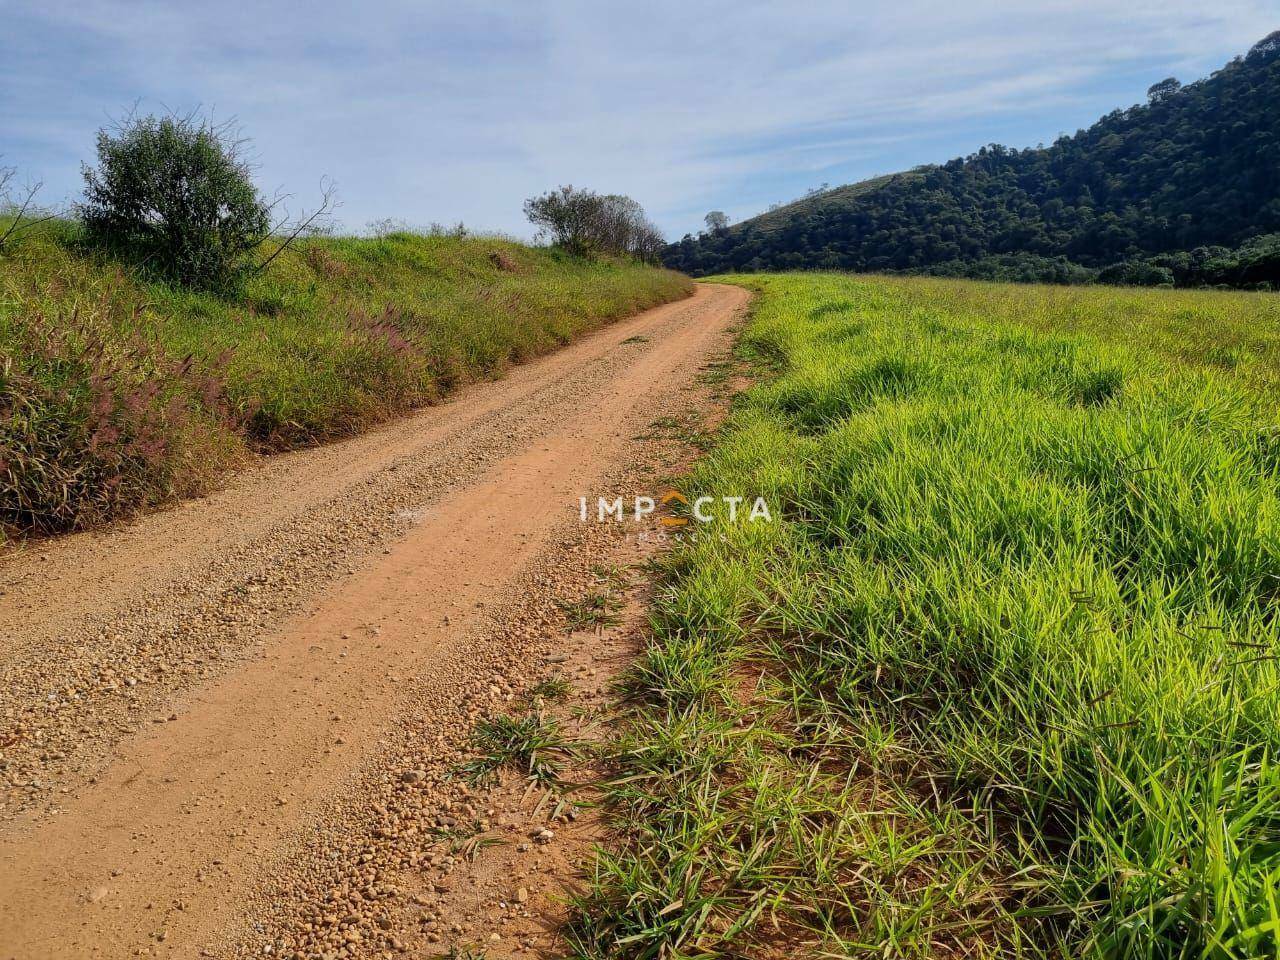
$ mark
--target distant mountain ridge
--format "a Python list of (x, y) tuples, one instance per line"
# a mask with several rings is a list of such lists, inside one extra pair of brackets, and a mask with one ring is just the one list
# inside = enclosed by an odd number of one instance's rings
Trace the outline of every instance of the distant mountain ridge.
[[(1045, 147), (1020, 150), (992, 144), (969, 156), (819, 193), (724, 229), (669, 245), (664, 258), (668, 265), (696, 275), (730, 271), (809, 269), (917, 272), (1067, 281), (1103, 278), (1122, 282), (1268, 283), (1280, 264), (1280, 234), (1280, 34), (1278, 30), (1210, 76), (1185, 86), (1171, 78), (1151, 86), (1146, 104), (1110, 113), (1088, 128)], [(1243, 257), (1251, 266), (1237, 269)]]

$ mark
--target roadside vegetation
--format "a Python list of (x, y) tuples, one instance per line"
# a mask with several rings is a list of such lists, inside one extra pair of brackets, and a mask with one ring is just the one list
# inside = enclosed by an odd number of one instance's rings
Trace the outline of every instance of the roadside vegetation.
[(50, 217), (33, 206), (34, 189), (11, 191), (12, 171), (0, 171), (0, 189), (11, 205), (0, 214), (0, 536), (17, 531), (54, 532), (87, 527), (202, 491), (248, 453), (286, 449), (346, 436), (416, 406), (431, 403), (467, 382), (498, 376), (511, 364), (544, 353), (599, 325), (692, 292), (688, 278), (644, 264), (634, 249), (535, 247), (458, 230), (424, 235), (389, 230), (369, 239), (316, 235), (334, 202), (331, 191), (310, 214), (288, 221), (254, 187), (234, 129), (189, 117), (133, 117), (99, 135), (97, 167), (85, 167), (86, 195), (71, 217)]
[(719, 519), (674, 551), (662, 570), (652, 640), (628, 680), (624, 732), (610, 752), (617, 774), (607, 795), (623, 841), (599, 853), (569, 932), (581, 957), (936, 956), (1259, 957), (1280, 951), (1280, 726), (1280, 420), (1279, 298), (1268, 295), (1073, 289), (821, 275), (725, 277), (761, 293), (741, 346), (762, 381), (740, 398), (716, 445), (685, 486), (689, 495), (767, 497), (776, 522)]
[(373, 239), (302, 238), (278, 258), (270, 271), (246, 279), (234, 297), (146, 276), (83, 246), (77, 226), (58, 220), (24, 233), (0, 259), (0, 519), (7, 528), (54, 531), (86, 526), (200, 491), (246, 452), (281, 450), (349, 435), (416, 406), (433, 402), (467, 382), (499, 376), (512, 364), (546, 352), (597, 326), (688, 294), (692, 285), (682, 276), (618, 258), (582, 259), (552, 248), (533, 248), (500, 238), (394, 234)]

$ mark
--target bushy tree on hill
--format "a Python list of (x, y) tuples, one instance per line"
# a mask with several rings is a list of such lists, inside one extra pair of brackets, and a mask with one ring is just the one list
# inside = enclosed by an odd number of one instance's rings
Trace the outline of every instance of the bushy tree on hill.
[(258, 192), (242, 154), (242, 141), (234, 138), (229, 128), (192, 117), (131, 117), (116, 129), (99, 131), (97, 141), (98, 167), (84, 166), (85, 196), (78, 210), (90, 240), (102, 245), (130, 252), (163, 273), (188, 282), (206, 285), (224, 284), (245, 268), (246, 256), (270, 235), (270, 207)]
[(1147, 104), (1112, 112), (1091, 127), (1043, 148), (1021, 150), (987, 145), (970, 156), (855, 185), (827, 190), (730, 228), (687, 237), (665, 250), (667, 265), (696, 275), (739, 270), (820, 268), (863, 271), (962, 272), (964, 265), (989, 271), (999, 258), (1013, 258), (1010, 268), (1019, 273), (1038, 262), (1062, 258), (1092, 274), (1109, 267), (1206, 247), (1239, 248), (1265, 234), (1280, 233), (1280, 36), (1277, 31), (1209, 77), (1181, 87), (1172, 77), (1152, 86)]
[(615, 194), (603, 195), (569, 186), (561, 187), (527, 200), (523, 206), (527, 218), (539, 231), (539, 237), (578, 255), (601, 253), (634, 257), (644, 262), (657, 262), (666, 243), (660, 232), (647, 218), (641, 205), (632, 198)]
[[(265, 200), (254, 183), (244, 152), (246, 141), (238, 137), (231, 123), (220, 124), (192, 115), (129, 117), (114, 128), (100, 130), (97, 139), (98, 167), (84, 166), (85, 195), (77, 210), (90, 242), (128, 255), (161, 274), (189, 284), (221, 288), (270, 263), (290, 242), (332, 210), (333, 196), (330, 188), (318, 210), (289, 227), (271, 222), (276, 203)], [(255, 265), (250, 256), (272, 235), (283, 230), (287, 235), (274, 253)]]

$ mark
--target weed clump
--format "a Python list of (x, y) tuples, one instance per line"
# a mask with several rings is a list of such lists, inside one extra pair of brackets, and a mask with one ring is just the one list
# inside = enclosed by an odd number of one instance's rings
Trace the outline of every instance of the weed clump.
[(475, 783), (490, 783), (501, 769), (510, 768), (536, 782), (554, 786), (569, 748), (556, 720), (541, 710), (531, 710), (521, 716), (500, 715), (494, 718), (481, 720), (472, 732), (471, 746), (476, 755), (461, 766), (461, 772)]

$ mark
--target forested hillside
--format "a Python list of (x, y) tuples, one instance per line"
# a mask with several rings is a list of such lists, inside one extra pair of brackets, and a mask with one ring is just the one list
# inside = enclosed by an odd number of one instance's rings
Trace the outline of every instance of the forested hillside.
[(1249, 286), (1280, 283), (1280, 238), (1267, 237), (1280, 229), (1280, 30), (1209, 77), (1183, 87), (1172, 77), (1151, 87), (1147, 104), (1113, 112), (1090, 127), (1047, 146), (1021, 150), (992, 144), (967, 157), (821, 193), (756, 218), (670, 245), (665, 258), (669, 266), (695, 274), (773, 269), (823, 269), (915, 272), (1065, 282), (1092, 280), (1154, 284)]

